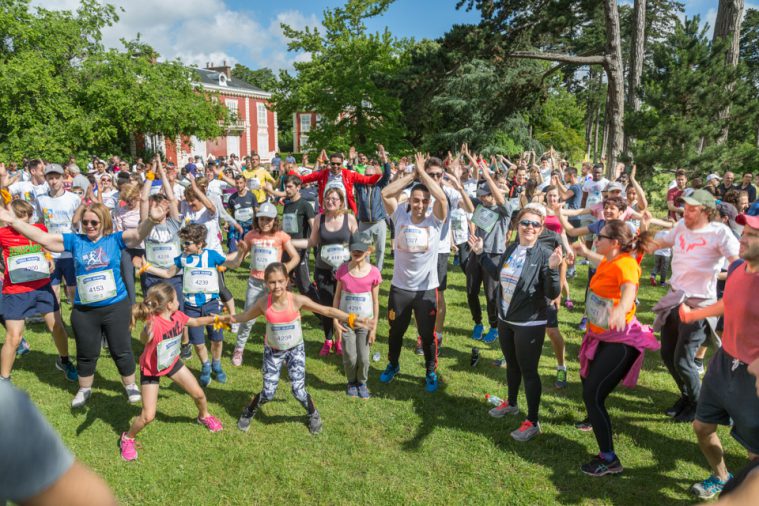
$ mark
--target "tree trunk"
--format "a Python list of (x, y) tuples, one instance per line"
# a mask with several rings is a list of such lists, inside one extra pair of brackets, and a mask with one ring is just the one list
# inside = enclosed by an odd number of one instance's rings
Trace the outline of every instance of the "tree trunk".
[[(726, 62), (733, 67), (737, 66), (739, 59), (741, 25), (743, 16), (744, 4), (744, 0), (720, 0), (714, 28), (713, 40), (714, 44), (722, 39), (726, 39)], [(723, 125), (719, 136), (716, 140), (717, 144), (723, 144), (728, 140), (730, 109), (730, 103), (728, 102), (719, 113), (719, 121)], [(730, 87), (731, 91), (734, 86), (731, 83)]]
[[(646, 0), (635, 0), (634, 5), (634, 12), (632, 38), (630, 52), (630, 66), (628, 84), (627, 106), (629, 110), (636, 112), (640, 110), (641, 103), (638, 93), (641, 84), (641, 80), (645, 50)], [(624, 150), (625, 154), (630, 156), (631, 147), (634, 142), (634, 138), (625, 132)]]
[(606, 56), (604, 65), (607, 74), (609, 107), (607, 111), (609, 130), (606, 148), (607, 163), (606, 167), (607, 177), (613, 176), (618, 158), (622, 151), (624, 140), (624, 79), (619, 14), (616, 0), (604, 0), (604, 7), (607, 43), (606, 46)]
[(601, 128), (601, 105), (599, 100), (596, 107), (595, 120), (595, 135), (593, 151), (593, 161), (594, 163), (598, 162), (599, 158), (599, 132)]

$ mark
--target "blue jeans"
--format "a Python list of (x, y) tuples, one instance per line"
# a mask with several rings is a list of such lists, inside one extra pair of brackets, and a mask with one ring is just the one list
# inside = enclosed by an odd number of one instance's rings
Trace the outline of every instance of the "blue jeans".
[(235, 227), (230, 227), (228, 234), (228, 248), (229, 252), (237, 252), (237, 242), (243, 239), (246, 234), (252, 229), (252, 223), (239, 223), (243, 230), (240, 234)]

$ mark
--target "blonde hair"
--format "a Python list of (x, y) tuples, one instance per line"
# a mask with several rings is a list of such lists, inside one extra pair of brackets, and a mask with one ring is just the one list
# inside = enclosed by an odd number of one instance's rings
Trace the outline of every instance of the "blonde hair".
[(120, 200), (128, 203), (136, 199), (139, 199), (141, 195), (141, 189), (134, 184), (130, 183), (126, 183), (121, 186), (121, 189), (119, 195)]
[[(134, 328), (137, 320), (146, 321), (150, 316), (157, 315), (163, 312), (167, 309), (169, 303), (176, 299), (176, 293), (173, 287), (169, 284), (165, 282), (159, 282), (149, 288), (142, 302), (134, 305), (132, 311), (130, 326), (130, 330)], [(141, 341), (146, 342), (142, 336)]]
[(329, 194), (333, 193), (337, 194), (341, 201), (341, 205), (339, 209), (334, 212), (337, 214), (347, 214), (351, 212), (347, 207), (346, 197), (342, 190), (336, 187), (332, 187), (327, 189), (324, 193), (323, 198), (325, 201)]
[(110, 235), (113, 231), (113, 225), (110, 210), (104, 205), (100, 203), (93, 203), (87, 206), (86, 206), (81, 218), (83, 219), (85, 213), (90, 212), (94, 214), (99, 218), (102, 229), (102, 236)]
[(16, 217), (20, 218), (29, 217), (33, 216), (34, 212), (34, 207), (29, 203), (25, 201), (20, 199), (16, 199), (11, 202), (10, 206), (12, 210)]

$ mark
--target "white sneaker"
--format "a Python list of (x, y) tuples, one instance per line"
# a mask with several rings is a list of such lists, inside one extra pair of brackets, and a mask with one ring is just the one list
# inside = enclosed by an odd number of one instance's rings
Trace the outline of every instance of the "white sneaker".
[(242, 365), (243, 357), (243, 348), (238, 348), (236, 347), (233, 352), (232, 360), (231, 361), (234, 367), (239, 367)]
[(240, 324), (238, 323), (232, 323), (231, 322), (230, 327), (231, 332), (235, 334), (238, 333)]
[(496, 418), (501, 418), (508, 414), (511, 415), (518, 414), (520, 409), (516, 406), (510, 406), (508, 401), (504, 401), (499, 405), (489, 410), (489, 415)]
[(73, 399), (71, 403), (71, 408), (79, 408), (83, 407), (91, 396), (91, 389), (84, 389), (80, 388)]
[(125, 388), (129, 403), (133, 404), (138, 403), (142, 400), (140, 392), (136, 385), (130, 385)]

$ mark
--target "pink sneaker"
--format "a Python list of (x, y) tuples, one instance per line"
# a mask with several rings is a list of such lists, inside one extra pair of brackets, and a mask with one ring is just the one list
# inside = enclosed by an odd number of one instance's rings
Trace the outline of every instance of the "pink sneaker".
[(243, 348), (238, 348), (236, 347), (233, 352), (232, 361), (232, 365), (238, 367), (242, 366), (243, 356)]
[(127, 437), (126, 432), (123, 432), (121, 436), (119, 443), (120, 450), (120, 454), (123, 460), (128, 461), (132, 461), (137, 459), (138, 455), (136, 448), (136, 443), (135, 439)]
[(221, 431), (223, 428), (220, 420), (213, 416), (211, 414), (205, 418), (198, 418), (197, 422), (207, 427), (210, 432), (215, 433)]
[(324, 344), (319, 353), (320, 356), (324, 357), (328, 356), (333, 346), (333, 341), (331, 340), (325, 340)]
[(335, 350), (336, 354), (342, 356), (343, 354), (343, 349), (341, 340), (337, 340), (335, 343)]

